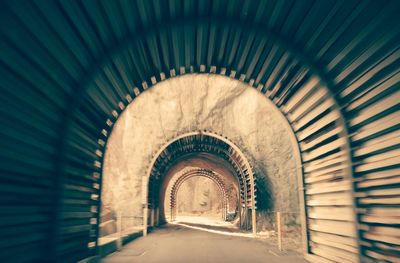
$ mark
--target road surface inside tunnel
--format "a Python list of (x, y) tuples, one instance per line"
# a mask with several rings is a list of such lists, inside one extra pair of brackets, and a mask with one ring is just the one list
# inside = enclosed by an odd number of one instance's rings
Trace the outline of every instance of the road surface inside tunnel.
[(247, 262), (257, 263), (260, 262), (277, 263), (306, 262), (300, 255), (289, 252), (279, 252), (276, 247), (271, 246), (259, 239), (222, 235), (199, 230), (193, 229), (179, 225), (168, 224), (156, 229), (146, 237), (141, 237), (123, 247), (121, 251), (113, 253), (102, 260), (106, 263), (125, 263), (123, 262), (158, 263), (207, 263), (222, 262), (226, 263)]
[(191, 215), (182, 216), (178, 215), (174, 221), (168, 223), (175, 224), (182, 224), (187, 225), (196, 226), (208, 229), (215, 229), (223, 231), (233, 232), (237, 232), (241, 230), (232, 222), (222, 220), (220, 217), (202, 216), (195, 216)]

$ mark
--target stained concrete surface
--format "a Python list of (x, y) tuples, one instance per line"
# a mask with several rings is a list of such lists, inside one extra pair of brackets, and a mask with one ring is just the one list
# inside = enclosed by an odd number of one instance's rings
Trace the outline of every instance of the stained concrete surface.
[(120, 251), (112, 254), (105, 258), (102, 262), (109, 263), (122, 263), (127, 262), (154, 263), (158, 262), (169, 263), (197, 263), (203, 263), (224, 262), (228, 263), (247, 262), (257, 263), (259, 262), (278, 263), (307, 262), (299, 255), (287, 252), (278, 252), (276, 248), (260, 240), (250, 238), (236, 237), (216, 234), (188, 228), (177, 225), (167, 225), (162, 228), (157, 229), (148, 236), (139, 238), (128, 244)]

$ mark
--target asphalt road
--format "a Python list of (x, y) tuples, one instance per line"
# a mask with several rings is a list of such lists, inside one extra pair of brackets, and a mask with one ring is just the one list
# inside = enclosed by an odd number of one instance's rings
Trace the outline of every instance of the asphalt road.
[(213, 263), (215, 262), (222, 263), (248, 262), (255, 263), (261, 262), (276, 263), (306, 262), (299, 255), (277, 252), (276, 248), (269, 246), (263, 241), (251, 238), (223, 235), (192, 229), (177, 225), (169, 225), (156, 229), (146, 237), (141, 237), (128, 244), (120, 251), (114, 253), (103, 259), (103, 262), (110, 263), (121, 263), (128, 262), (133, 263), (137, 262), (144, 263)]

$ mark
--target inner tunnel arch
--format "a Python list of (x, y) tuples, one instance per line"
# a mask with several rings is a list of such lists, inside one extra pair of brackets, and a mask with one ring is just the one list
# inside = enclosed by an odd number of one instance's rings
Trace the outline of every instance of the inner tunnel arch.
[[(157, 203), (158, 197), (156, 193), (160, 192), (160, 186), (165, 175), (172, 166), (183, 159), (187, 156), (193, 154), (206, 153), (214, 155), (222, 158), (229, 163), (236, 173), (240, 188), (240, 192), (239, 199), (241, 204), (240, 209), (240, 214), (243, 215), (243, 223), (249, 224), (248, 219), (249, 218), (248, 209), (251, 209), (251, 223), (253, 234), (256, 234), (256, 211), (255, 207), (256, 201), (255, 176), (250, 164), (245, 156), (239, 148), (225, 137), (208, 131), (198, 131), (183, 134), (170, 141), (160, 148), (151, 161), (145, 178), (143, 178), (143, 189), (149, 189), (143, 192), (144, 208), (144, 225), (148, 224), (148, 205), (153, 203), (152, 207), (161, 205)], [(144, 235), (148, 234), (146, 226), (144, 229)], [(153, 209), (152, 212), (162, 216)]]
[(182, 184), (187, 180), (194, 177), (204, 177), (209, 179), (213, 181), (218, 187), (220, 191), (221, 196), (221, 200), (222, 220), (226, 220), (227, 215), (228, 203), (228, 199), (224, 183), (220, 177), (216, 173), (211, 170), (205, 169), (192, 169), (185, 172), (176, 179), (171, 189), (170, 198), (170, 220), (173, 221), (176, 219), (177, 213), (177, 195)]

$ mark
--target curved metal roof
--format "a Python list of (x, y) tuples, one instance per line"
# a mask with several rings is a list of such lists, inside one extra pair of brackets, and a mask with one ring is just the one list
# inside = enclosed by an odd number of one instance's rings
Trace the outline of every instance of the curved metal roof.
[[(307, 248), (311, 255), (335, 261), (357, 261), (359, 251), (363, 260), (392, 260), (399, 254), (392, 237), (398, 238), (398, 228), (392, 224), (399, 210), (396, 194), (398, 190), (398, 167), (400, 50), (399, 1), (336, 1), (332, 0), (276, 1), (209, 1), (203, 0), (133, 1), (5, 1), (0, 2), (0, 105), (2, 119), (1, 140), (1, 189), (2, 234), (8, 241), (1, 244), (1, 259), (13, 258), (17, 261), (43, 260), (44, 254), (52, 261), (73, 262), (95, 254), (102, 154), (107, 136), (120, 112), (141, 92), (166, 78), (191, 72), (207, 72), (227, 75), (245, 82), (265, 93), (285, 114), (297, 136), (302, 154), (307, 199), (306, 203), (310, 237)], [(333, 203), (319, 197), (327, 195), (344, 202), (343, 208), (357, 211), (354, 218), (340, 211), (326, 219), (319, 206)], [(343, 229), (355, 227), (357, 234), (330, 232), (326, 229)]]

